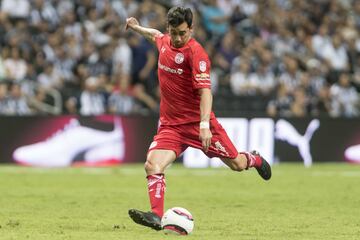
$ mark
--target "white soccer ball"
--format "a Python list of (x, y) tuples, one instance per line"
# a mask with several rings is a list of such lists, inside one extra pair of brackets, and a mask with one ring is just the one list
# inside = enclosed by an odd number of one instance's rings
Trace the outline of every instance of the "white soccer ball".
[(189, 234), (193, 231), (194, 225), (194, 221), (192, 215), (187, 209), (179, 207), (174, 207), (169, 209), (168, 209), (163, 216), (161, 221), (161, 225), (166, 235), (167, 234), (187, 235)]

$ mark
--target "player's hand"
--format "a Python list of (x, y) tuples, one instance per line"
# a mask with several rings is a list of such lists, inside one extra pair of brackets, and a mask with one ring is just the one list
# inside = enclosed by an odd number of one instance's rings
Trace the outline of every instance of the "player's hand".
[(211, 144), (212, 133), (211, 133), (210, 129), (206, 128), (202, 128), (204, 129), (200, 129), (199, 139), (201, 140), (202, 144), (202, 145), (204, 152), (207, 152)]
[(138, 20), (136, 18), (132, 17), (128, 18), (126, 20), (125, 30), (127, 30), (129, 28), (134, 28), (134, 26), (138, 26), (139, 24)]

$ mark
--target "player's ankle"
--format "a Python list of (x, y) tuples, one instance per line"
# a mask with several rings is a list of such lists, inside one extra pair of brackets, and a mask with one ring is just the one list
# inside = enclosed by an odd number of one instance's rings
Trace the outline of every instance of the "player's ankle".
[(244, 169), (248, 169), (254, 167), (256, 168), (261, 166), (261, 161), (262, 161), (260, 156), (258, 155), (256, 155), (250, 152), (240, 152), (240, 154), (241, 154), (245, 157), (246, 161), (246, 168)]
[(255, 159), (254, 167), (256, 168), (261, 167), (262, 163), (262, 159), (261, 156), (257, 155), (254, 155)]

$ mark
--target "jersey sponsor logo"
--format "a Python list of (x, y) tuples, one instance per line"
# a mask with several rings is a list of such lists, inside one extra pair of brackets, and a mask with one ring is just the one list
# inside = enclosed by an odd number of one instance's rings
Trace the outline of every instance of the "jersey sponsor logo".
[(210, 82), (210, 75), (206, 73), (203, 73), (199, 74), (195, 74), (195, 80), (196, 80), (198, 85), (208, 85), (212, 84)]
[(201, 72), (205, 72), (207, 68), (206, 63), (205, 61), (200, 61), (199, 64), (199, 68)]
[(183, 69), (177, 68), (179, 69), (173, 69), (167, 66), (163, 65), (159, 62), (158, 63), (158, 67), (163, 70), (167, 72), (168, 72), (181, 75), (183, 73)]
[(203, 81), (205, 80), (209, 81), (210, 79), (210, 75), (206, 73), (202, 73), (200, 74), (196, 74), (195, 76), (196, 80), (200, 81), (203, 80)]
[(175, 57), (175, 61), (177, 64), (181, 64), (184, 60), (184, 55), (181, 53), (177, 53)]
[(163, 54), (166, 50), (167, 49), (163, 46), (161, 49), (161, 51)]

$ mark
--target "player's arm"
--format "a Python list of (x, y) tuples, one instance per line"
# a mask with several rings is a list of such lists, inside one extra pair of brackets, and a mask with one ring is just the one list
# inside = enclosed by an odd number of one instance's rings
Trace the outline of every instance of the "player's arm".
[(207, 88), (201, 88), (200, 90), (199, 88), (200, 102), (200, 132), (199, 137), (202, 142), (202, 146), (204, 151), (207, 152), (209, 147), (210, 147), (211, 143), (212, 134), (210, 130), (210, 123), (209, 125), (212, 106), (213, 97), (212, 96), (211, 89)]
[(159, 30), (151, 28), (147, 28), (140, 25), (137, 19), (133, 17), (131, 17), (126, 19), (126, 24), (125, 28), (126, 30), (130, 28), (131, 29), (136, 32), (140, 34), (152, 43), (155, 43), (155, 39), (157, 36), (161, 36), (162, 34)]

